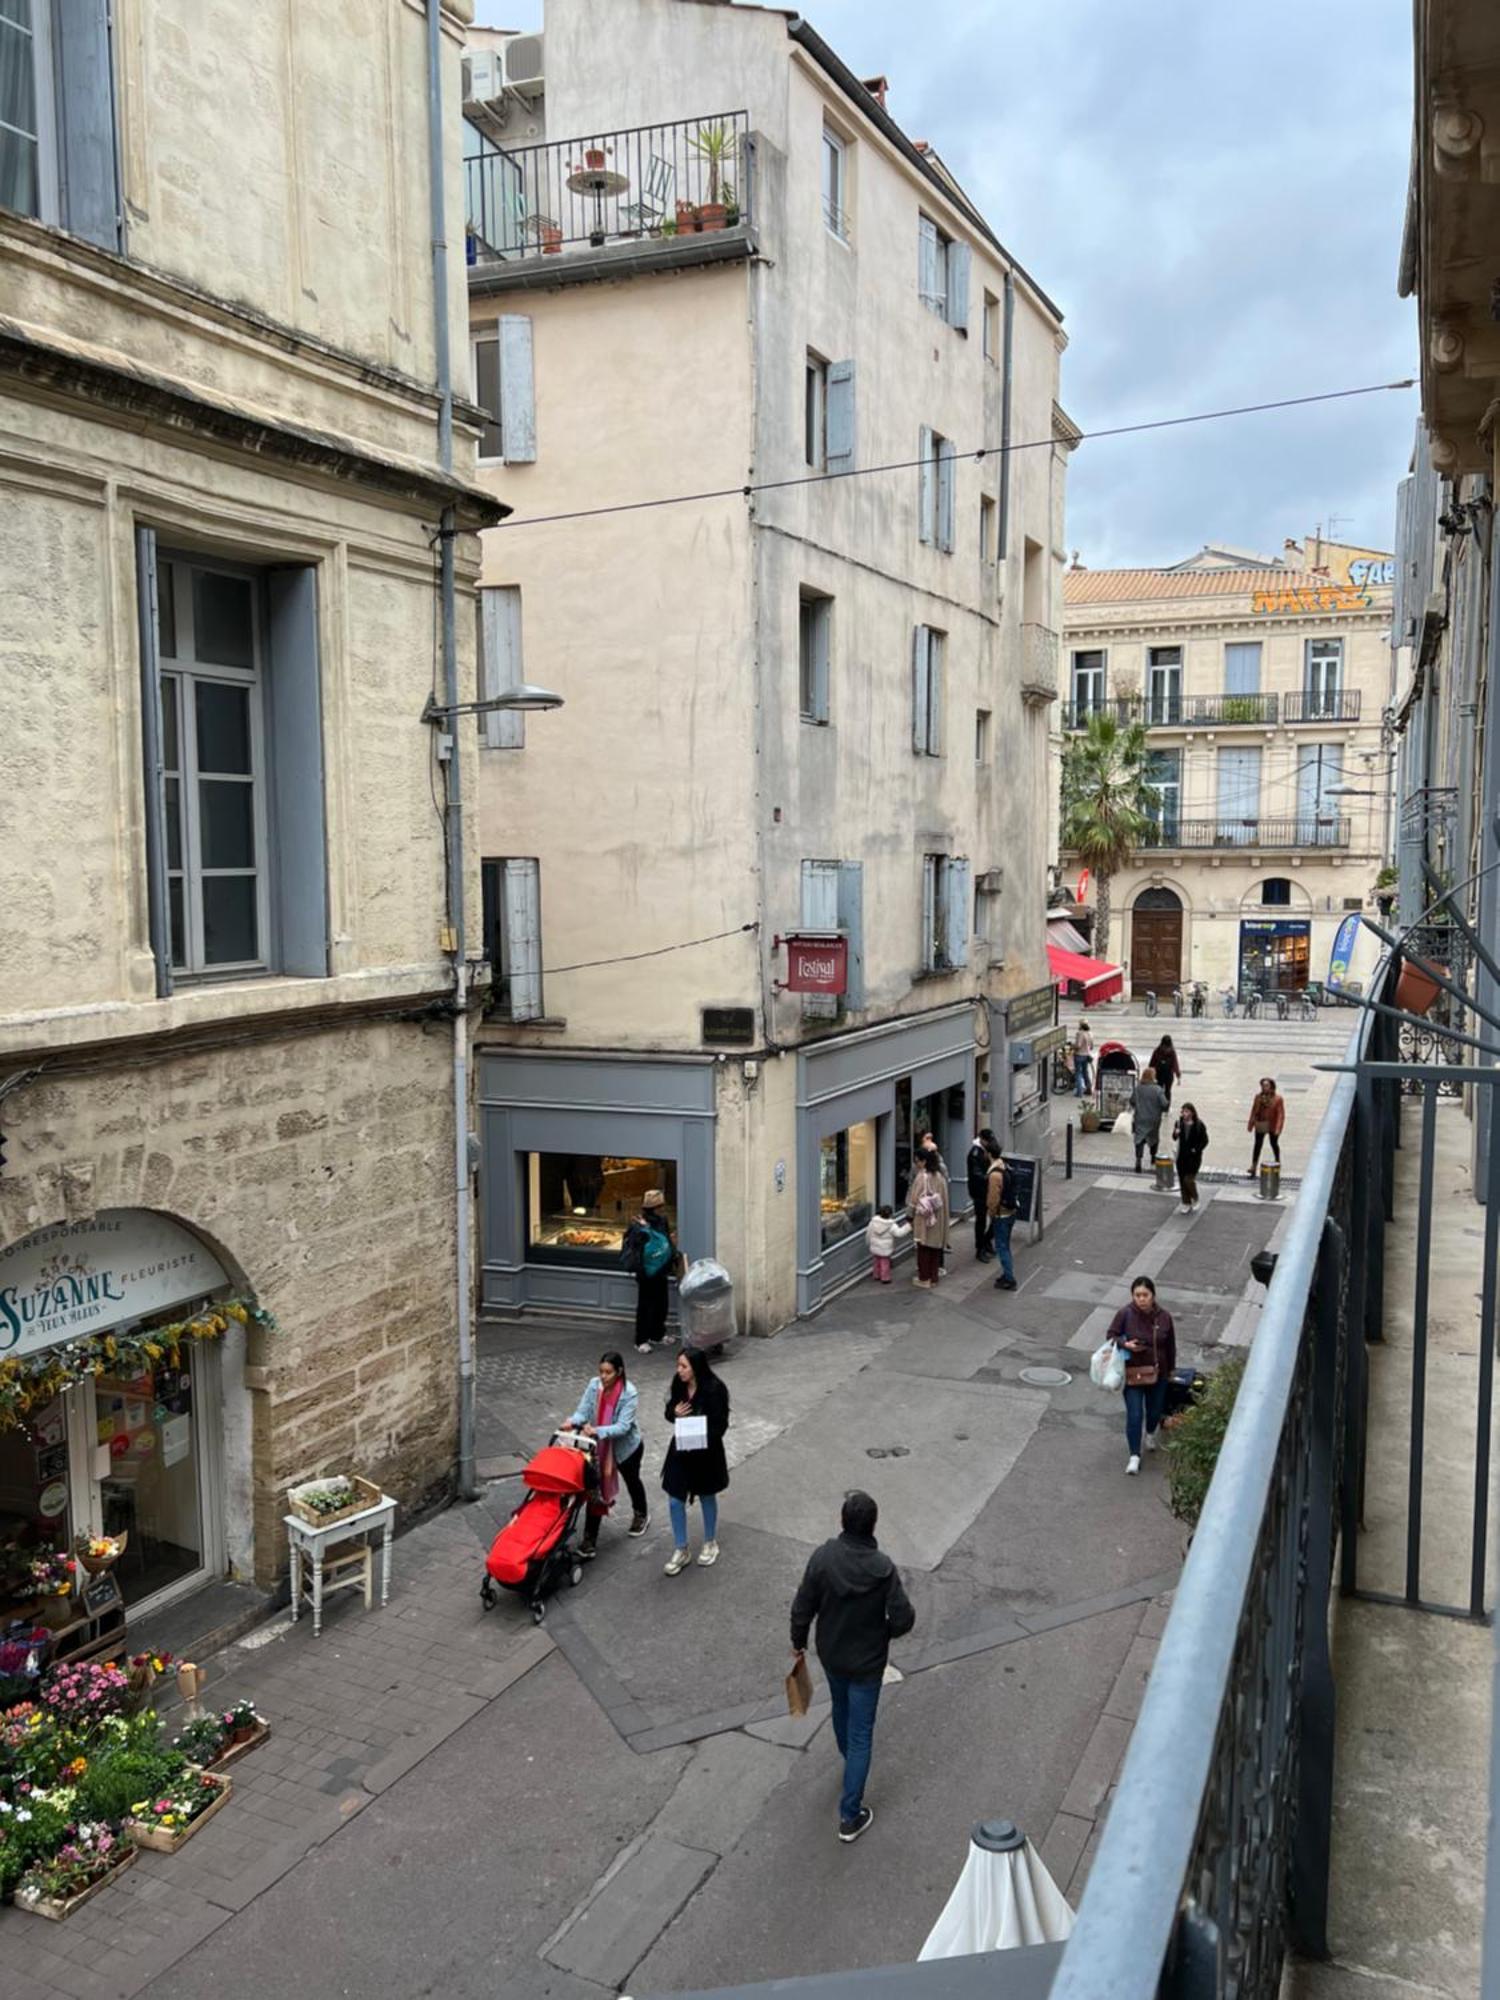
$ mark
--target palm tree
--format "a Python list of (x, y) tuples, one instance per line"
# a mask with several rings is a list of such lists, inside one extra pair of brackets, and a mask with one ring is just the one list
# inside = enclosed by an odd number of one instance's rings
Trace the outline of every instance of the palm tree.
[(1147, 777), (1148, 730), (1138, 721), (1123, 723), (1107, 711), (1090, 714), (1083, 732), (1069, 741), (1062, 756), (1062, 845), (1076, 852), (1097, 883), (1096, 951), (1109, 955), (1110, 882), (1149, 833), (1160, 798)]

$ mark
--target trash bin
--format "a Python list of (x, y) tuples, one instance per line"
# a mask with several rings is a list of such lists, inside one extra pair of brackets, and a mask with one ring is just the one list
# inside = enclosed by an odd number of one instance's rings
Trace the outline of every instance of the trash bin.
[(1154, 1158), (1155, 1186), (1158, 1191), (1172, 1192), (1175, 1178), (1174, 1163), (1171, 1156), (1158, 1154)]
[(1273, 1200), (1279, 1199), (1281, 1170), (1278, 1162), (1266, 1162), (1259, 1168), (1259, 1194), (1262, 1199)]
[(700, 1352), (711, 1352), (720, 1348), (737, 1334), (732, 1277), (725, 1267), (713, 1259), (694, 1260), (678, 1287), (679, 1315), (685, 1344)]

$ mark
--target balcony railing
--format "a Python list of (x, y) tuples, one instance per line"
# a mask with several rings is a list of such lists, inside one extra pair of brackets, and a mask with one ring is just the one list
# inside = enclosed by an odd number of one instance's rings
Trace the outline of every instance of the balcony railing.
[(1288, 724), (1356, 722), (1360, 717), (1361, 691), (1348, 689), (1324, 693), (1309, 691), (1288, 694), (1284, 699), (1283, 719)]
[(1060, 638), (1056, 631), (1035, 622), (1022, 623), (1021, 688), (1023, 699), (1033, 705), (1040, 706), (1058, 699)]
[(1123, 697), (1069, 703), (1065, 710), (1065, 727), (1083, 730), (1091, 713), (1109, 713), (1121, 724), (1139, 720), (1148, 727), (1275, 727), (1282, 698), (1275, 694), (1170, 695)]
[(1151, 849), (1234, 849), (1275, 850), (1348, 848), (1351, 840), (1351, 819), (1332, 815), (1310, 814), (1286, 818), (1222, 816), (1210, 819), (1168, 818), (1153, 826), (1139, 845)]
[(503, 149), (466, 121), (464, 163), (469, 262), (528, 260), (635, 240), (711, 234), (750, 220), (751, 190), (748, 113), (742, 110), (653, 125), (607, 131), (530, 147)]
[(1255, 693), (1187, 697), (1187, 722), (1191, 724), (1210, 726), (1273, 726), (1277, 723), (1280, 698), (1275, 694)]

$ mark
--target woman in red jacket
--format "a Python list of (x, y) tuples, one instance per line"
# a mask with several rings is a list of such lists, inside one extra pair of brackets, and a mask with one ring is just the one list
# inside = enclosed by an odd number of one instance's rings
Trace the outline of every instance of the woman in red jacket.
[(1246, 1129), (1254, 1135), (1252, 1161), (1248, 1171), (1252, 1178), (1256, 1173), (1264, 1145), (1269, 1138), (1273, 1158), (1279, 1167), (1281, 1159), (1279, 1141), (1285, 1119), (1285, 1104), (1273, 1078), (1263, 1077), (1251, 1106)]

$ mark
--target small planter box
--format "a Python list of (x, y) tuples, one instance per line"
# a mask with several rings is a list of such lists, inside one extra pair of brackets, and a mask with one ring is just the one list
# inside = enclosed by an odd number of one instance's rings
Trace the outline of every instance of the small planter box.
[(269, 1722), (259, 1718), (256, 1729), (248, 1736), (238, 1741), (231, 1742), (204, 1768), (212, 1774), (218, 1774), (264, 1742), (271, 1732)]
[(289, 1489), (287, 1498), (291, 1512), (313, 1528), (327, 1528), (379, 1504), (382, 1497), (380, 1489), (356, 1475), (349, 1478), (351, 1492), (348, 1504), (335, 1510), (321, 1513), (308, 1506), (302, 1496), (309, 1492), (325, 1488), (334, 1482), (332, 1477), (311, 1480)]
[(73, 1897), (61, 1900), (50, 1899), (29, 1892), (24, 1878), (17, 1886), (14, 1897), (15, 1907), (27, 1913), (53, 1921), (63, 1921), (113, 1882), (137, 1860), (137, 1849), (132, 1846), (126, 1848), (120, 1861), (107, 1872)]
[(133, 1819), (125, 1820), (125, 1829), (139, 1847), (167, 1854), (174, 1854), (222, 1809), (231, 1794), (232, 1781), (229, 1777), (212, 1774), (218, 1797), (182, 1829), (167, 1830)]

